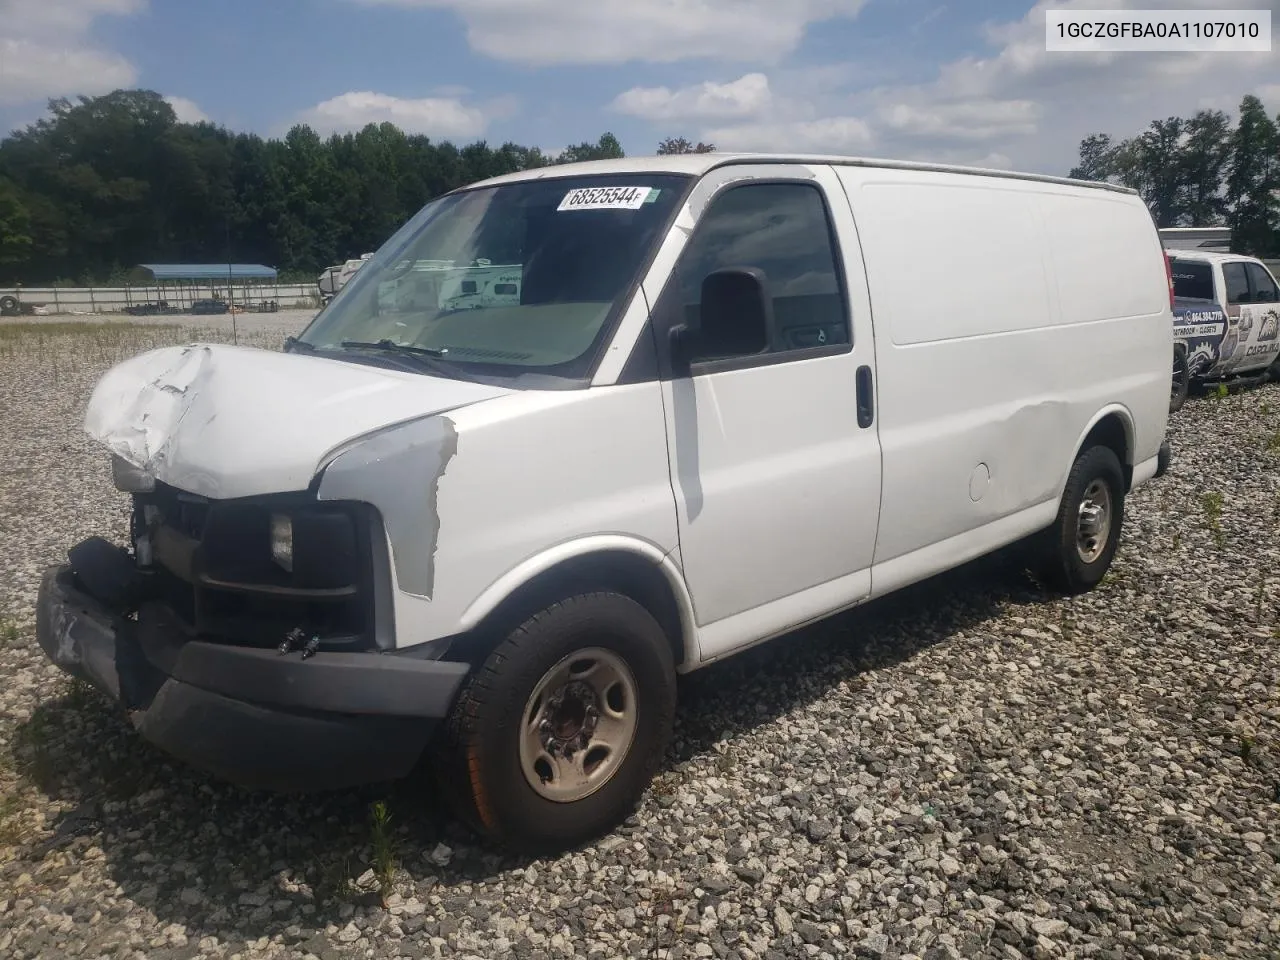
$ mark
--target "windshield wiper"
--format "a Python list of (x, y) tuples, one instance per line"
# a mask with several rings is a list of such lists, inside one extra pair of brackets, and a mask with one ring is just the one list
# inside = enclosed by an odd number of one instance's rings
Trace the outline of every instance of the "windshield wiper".
[(340, 346), (345, 349), (365, 350), (393, 357), (403, 363), (407, 361), (409, 369), (424, 370), (454, 379), (473, 380), (473, 378), (460, 370), (457, 364), (444, 359), (448, 352), (447, 348), (433, 348), (399, 343), (388, 338), (375, 341), (342, 340)]
[(447, 355), (447, 348), (439, 349), (399, 343), (388, 338), (384, 338), (373, 342), (350, 340), (343, 340), (340, 345), (345, 348), (350, 348), (380, 350), (389, 352), (441, 359)]

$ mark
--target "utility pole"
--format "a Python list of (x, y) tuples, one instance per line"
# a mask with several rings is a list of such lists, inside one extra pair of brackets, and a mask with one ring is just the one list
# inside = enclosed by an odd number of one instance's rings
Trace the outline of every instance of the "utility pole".
[(238, 333), (237, 322), (235, 313), (231, 242), (229, 218), (229, 206), (224, 218), (228, 275), (228, 288), (229, 308), (233, 329), (233, 343), (238, 346)]

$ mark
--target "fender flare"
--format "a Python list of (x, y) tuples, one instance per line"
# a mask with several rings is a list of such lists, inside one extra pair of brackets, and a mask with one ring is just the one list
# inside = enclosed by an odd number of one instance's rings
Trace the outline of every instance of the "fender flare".
[(1122, 467), (1131, 470), (1136, 465), (1133, 461), (1135, 456), (1136, 446), (1135, 427), (1131, 411), (1122, 404), (1113, 402), (1108, 404), (1095, 413), (1086, 426), (1079, 434), (1072, 448), (1070, 458), (1062, 469), (1056, 492), (1056, 500), (1061, 500), (1072, 465), (1081, 452), (1084, 441), (1093, 430), (1108, 416), (1117, 415), (1122, 424), (1125, 435), (1126, 454), (1122, 461)]
[(537, 577), (571, 561), (595, 554), (612, 553), (626, 553), (649, 562), (662, 574), (674, 597), (683, 635), (683, 639), (684, 661), (677, 667), (687, 670), (699, 662), (698, 630), (692, 600), (681, 571), (672, 556), (673, 551), (665, 551), (652, 542), (633, 536), (617, 534), (602, 534), (582, 537), (560, 543), (526, 559), (489, 584), (465, 610), (458, 623), (462, 631), (472, 631), (519, 589)]

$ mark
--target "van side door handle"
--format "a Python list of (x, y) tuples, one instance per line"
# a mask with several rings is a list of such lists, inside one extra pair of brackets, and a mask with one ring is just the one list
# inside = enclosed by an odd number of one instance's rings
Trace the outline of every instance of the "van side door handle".
[(874, 421), (874, 404), (873, 381), (871, 370), (868, 365), (859, 366), (856, 372), (857, 417), (858, 425), (862, 428), (868, 428)]

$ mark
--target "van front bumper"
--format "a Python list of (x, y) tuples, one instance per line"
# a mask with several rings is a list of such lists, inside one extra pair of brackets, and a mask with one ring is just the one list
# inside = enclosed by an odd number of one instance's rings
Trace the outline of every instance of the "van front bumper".
[(225, 780), (252, 788), (282, 791), (339, 789), (403, 777), (416, 765), (439, 720), (447, 715), (469, 668), (466, 664), (423, 658), (404, 653), (318, 652), (304, 660), (301, 653), (206, 642), (191, 636), (167, 605), (143, 602), (135, 618), (124, 617), (86, 591), (67, 564), (47, 569), (38, 592), (37, 640), (48, 657), (65, 672), (89, 682), (123, 707), (140, 735), (174, 757)]

